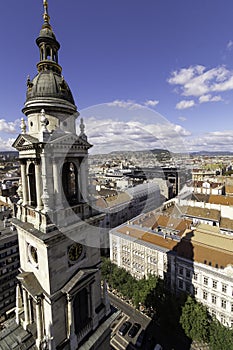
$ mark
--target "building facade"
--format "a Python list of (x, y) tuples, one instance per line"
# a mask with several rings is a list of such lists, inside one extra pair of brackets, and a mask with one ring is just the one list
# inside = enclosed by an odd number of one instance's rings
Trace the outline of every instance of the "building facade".
[(124, 268), (137, 278), (141, 278), (146, 277), (150, 274), (156, 275), (165, 280), (167, 288), (177, 294), (184, 293), (195, 295), (196, 299), (208, 307), (210, 313), (226, 326), (233, 327), (233, 247), (233, 232), (227, 234), (218, 227), (203, 223), (193, 226), (191, 218), (180, 218), (174, 217), (154, 211), (140, 216), (110, 231), (110, 257), (112, 261), (120, 267)]
[(17, 281), (16, 277), (18, 273), (19, 263), (19, 258), (18, 237), (17, 232), (11, 224), (5, 219), (0, 225), (0, 320), (7, 318), (7, 314), (11, 311), (12, 312), (15, 306), (16, 291), (16, 287)]
[(116, 191), (104, 190), (104, 196), (96, 200), (93, 206), (94, 207), (101, 212), (102, 212), (106, 215), (101, 223), (101, 248), (103, 248), (102, 252), (105, 254), (109, 254), (109, 229), (117, 226), (123, 223), (144, 212), (147, 212), (153, 209), (158, 207), (162, 204), (162, 200), (159, 187), (153, 183), (145, 183), (129, 188), (125, 192)]

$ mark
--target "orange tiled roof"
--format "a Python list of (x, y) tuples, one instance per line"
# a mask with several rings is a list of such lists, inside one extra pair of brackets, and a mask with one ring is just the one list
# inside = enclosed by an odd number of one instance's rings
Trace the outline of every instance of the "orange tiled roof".
[(189, 206), (182, 206), (180, 208), (185, 216), (186, 215), (193, 217), (197, 217), (211, 220), (218, 221), (220, 220), (221, 214), (219, 210), (213, 209), (204, 208)]
[(226, 193), (233, 194), (233, 186), (231, 185), (225, 185), (225, 189)]
[(230, 220), (232, 219), (222, 217), (220, 223), (220, 227), (223, 229), (229, 230), (233, 230), (233, 220)]
[(169, 238), (164, 239), (162, 236), (155, 234), (147, 232), (143, 230), (138, 229), (133, 226), (129, 225), (130, 226), (126, 225), (121, 227), (116, 231), (125, 234), (136, 239), (142, 240), (149, 243), (171, 250), (176, 246), (177, 242)]
[(117, 231), (121, 233), (134, 238), (137, 240), (141, 240), (159, 246), (168, 250), (169, 251), (175, 251), (180, 256), (200, 263), (204, 263), (211, 266), (224, 268), (233, 264), (233, 237), (221, 233), (219, 228), (204, 224), (200, 224), (194, 231), (188, 230), (183, 231), (183, 235), (180, 242), (173, 240), (169, 237), (164, 238), (163, 236), (149, 232), (145, 229), (140, 229), (132, 225), (125, 225), (118, 228)]
[(201, 263), (205, 263), (212, 266), (225, 267), (230, 264), (233, 264), (233, 237), (225, 235), (220, 232), (219, 228), (203, 224), (200, 224), (191, 236), (184, 237), (181, 241), (177, 246), (178, 255), (183, 256), (189, 258), (190, 251), (188, 252), (184, 249), (185, 245), (191, 247), (192, 253), (191, 259), (197, 262)]
[(181, 218), (177, 218), (170, 216), (157, 213), (150, 212), (150, 214), (146, 214), (133, 222), (135, 224), (145, 227), (153, 229), (157, 228), (159, 226), (162, 228), (166, 228), (174, 230), (182, 231), (191, 226), (192, 220)]
[(233, 205), (233, 197), (218, 195), (210, 195), (209, 198), (209, 203), (215, 204), (226, 205), (226, 206)]

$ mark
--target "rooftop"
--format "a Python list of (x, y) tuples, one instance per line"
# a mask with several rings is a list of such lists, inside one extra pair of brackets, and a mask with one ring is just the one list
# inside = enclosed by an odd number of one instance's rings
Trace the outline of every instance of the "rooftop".
[(111, 230), (111, 234), (116, 234), (125, 235), (123, 238), (151, 244), (166, 250), (167, 252), (171, 251), (176, 252), (178, 256), (193, 260), (193, 261), (211, 266), (216, 268), (221, 267), (222, 269), (230, 266), (233, 261), (233, 236), (227, 235), (222, 233), (219, 227), (213, 226), (206, 224), (200, 224), (194, 229), (189, 229), (191, 220), (174, 218), (168, 215), (162, 215), (158, 213), (151, 212), (140, 216), (136, 219)]
[(18, 350), (22, 349), (27, 350), (37, 350), (37, 348), (35, 344), (35, 340), (33, 336), (33, 332), (25, 331), (22, 326), (17, 325), (15, 321), (15, 319), (10, 319), (4, 322), (4, 327), (0, 332), (0, 350)]
[(197, 194), (193, 194), (192, 197), (192, 199), (197, 201), (202, 202), (214, 204), (229, 206), (233, 205), (233, 197), (229, 196), (219, 195), (215, 195)]

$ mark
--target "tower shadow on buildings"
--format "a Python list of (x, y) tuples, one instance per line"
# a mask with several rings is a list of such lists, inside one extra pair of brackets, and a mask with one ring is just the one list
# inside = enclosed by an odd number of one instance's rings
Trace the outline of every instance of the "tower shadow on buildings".
[[(191, 240), (194, 234), (190, 231), (185, 233), (179, 242), (175, 245), (173, 249), (167, 252), (167, 270), (164, 274), (164, 278), (159, 280), (155, 292), (156, 306), (156, 310), (151, 322), (146, 329), (147, 337), (145, 344), (145, 349), (154, 349), (154, 344), (159, 343), (163, 346), (163, 350), (189, 350), (191, 345), (191, 341), (185, 334), (180, 323), (180, 318), (182, 313), (182, 309), (187, 299), (188, 295), (194, 295), (195, 291), (192, 282), (194, 275), (193, 260), (194, 262), (194, 247)], [(132, 349), (130, 345), (128, 349)]]

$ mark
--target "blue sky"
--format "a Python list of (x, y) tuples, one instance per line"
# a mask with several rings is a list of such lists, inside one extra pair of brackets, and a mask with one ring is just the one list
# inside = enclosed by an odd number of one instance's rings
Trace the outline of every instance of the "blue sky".
[[(89, 139), (96, 147), (96, 151), (110, 151), (115, 148), (128, 149), (134, 140), (140, 149), (161, 146), (179, 150), (176, 146), (181, 144), (187, 151), (207, 149), (212, 150), (233, 150), (233, 22), (232, 18), (233, 8), (232, 0), (78, 0), (49, 0), (49, 12), (53, 29), (60, 44), (59, 61), (63, 68), (63, 74), (71, 89), (79, 110), (84, 118)], [(0, 3), (1, 19), (1, 46), (0, 67), (1, 71), (0, 88), (0, 133), (1, 149), (8, 148), (19, 132), (19, 120), (23, 115), (21, 111), (25, 98), (27, 74), (34, 77), (39, 56), (39, 52), (35, 42), (42, 24), (43, 0), (7, 0)], [(126, 133), (120, 138), (121, 129)]]

